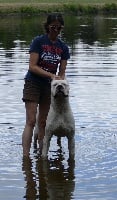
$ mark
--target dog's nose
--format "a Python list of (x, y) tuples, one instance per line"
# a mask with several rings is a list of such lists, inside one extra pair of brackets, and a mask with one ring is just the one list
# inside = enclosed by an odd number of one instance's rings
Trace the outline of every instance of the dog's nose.
[(59, 90), (61, 90), (63, 88), (62, 85), (58, 85), (57, 88)]

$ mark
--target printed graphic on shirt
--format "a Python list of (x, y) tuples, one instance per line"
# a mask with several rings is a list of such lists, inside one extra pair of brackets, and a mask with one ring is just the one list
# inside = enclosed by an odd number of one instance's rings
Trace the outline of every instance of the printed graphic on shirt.
[(53, 46), (46, 45), (42, 45), (42, 49), (43, 51), (41, 55), (41, 59), (39, 63), (44, 70), (49, 71), (56, 71), (59, 63), (60, 63), (61, 57), (62, 49), (59, 48), (53, 45)]

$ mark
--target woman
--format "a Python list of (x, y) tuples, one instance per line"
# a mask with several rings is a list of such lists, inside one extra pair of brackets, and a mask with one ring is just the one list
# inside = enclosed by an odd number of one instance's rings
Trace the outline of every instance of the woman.
[(42, 147), (42, 143), (45, 132), (45, 127), (47, 115), (49, 110), (50, 102), (50, 98), (51, 80), (54, 79), (64, 79), (67, 62), (70, 56), (69, 54), (69, 50), (66, 44), (58, 38), (58, 36), (64, 25), (64, 22), (62, 17), (61, 14), (50, 14), (47, 18), (47, 20), (45, 24), (45, 28), (46, 34), (39, 36), (38, 36), (32, 41), (29, 52), (30, 52), (29, 69), (25, 77), (25, 82), (23, 92), (23, 101), (25, 102), (26, 114), (26, 123), (22, 137), (23, 155), (25, 156), (29, 156), (32, 139), (33, 131), (35, 125), (36, 119), (37, 108), (39, 104), (39, 130), (38, 139), (40, 147)]

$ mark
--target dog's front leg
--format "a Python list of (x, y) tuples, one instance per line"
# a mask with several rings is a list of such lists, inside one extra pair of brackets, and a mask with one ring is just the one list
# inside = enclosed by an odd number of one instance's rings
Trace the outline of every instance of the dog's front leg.
[(74, 137), (68, 137), (68, 145), (69, 153), (69, 157), (70, 159), (74, 159), (75, 153), (75, 141)]

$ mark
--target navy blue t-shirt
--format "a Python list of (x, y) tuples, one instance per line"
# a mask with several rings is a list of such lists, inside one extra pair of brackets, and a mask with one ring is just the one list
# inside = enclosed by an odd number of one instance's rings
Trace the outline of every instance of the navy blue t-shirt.
[[(46, 34), (44, 35), (43, 35), (35, 37), (30, 46), (30, 48), (29, 53), (34, 52), (39, 54), (39, 59), (37, 65), (46, 71), (50, 72), (54, 74), (56, 74), (58, 66), (59, 66), (61, 60), (68, 60), (70, 57), (69, 50), (66, 44), (58, 38), (56, 42), (54, 43), (52, 43), (49, 39), (47, 34)], [(25, 77), (26, 79), (36, 81), (44, 80), (48, 80), (48, 78), (45, 78), (35, 74), (28, 70), (28, 71)]]

